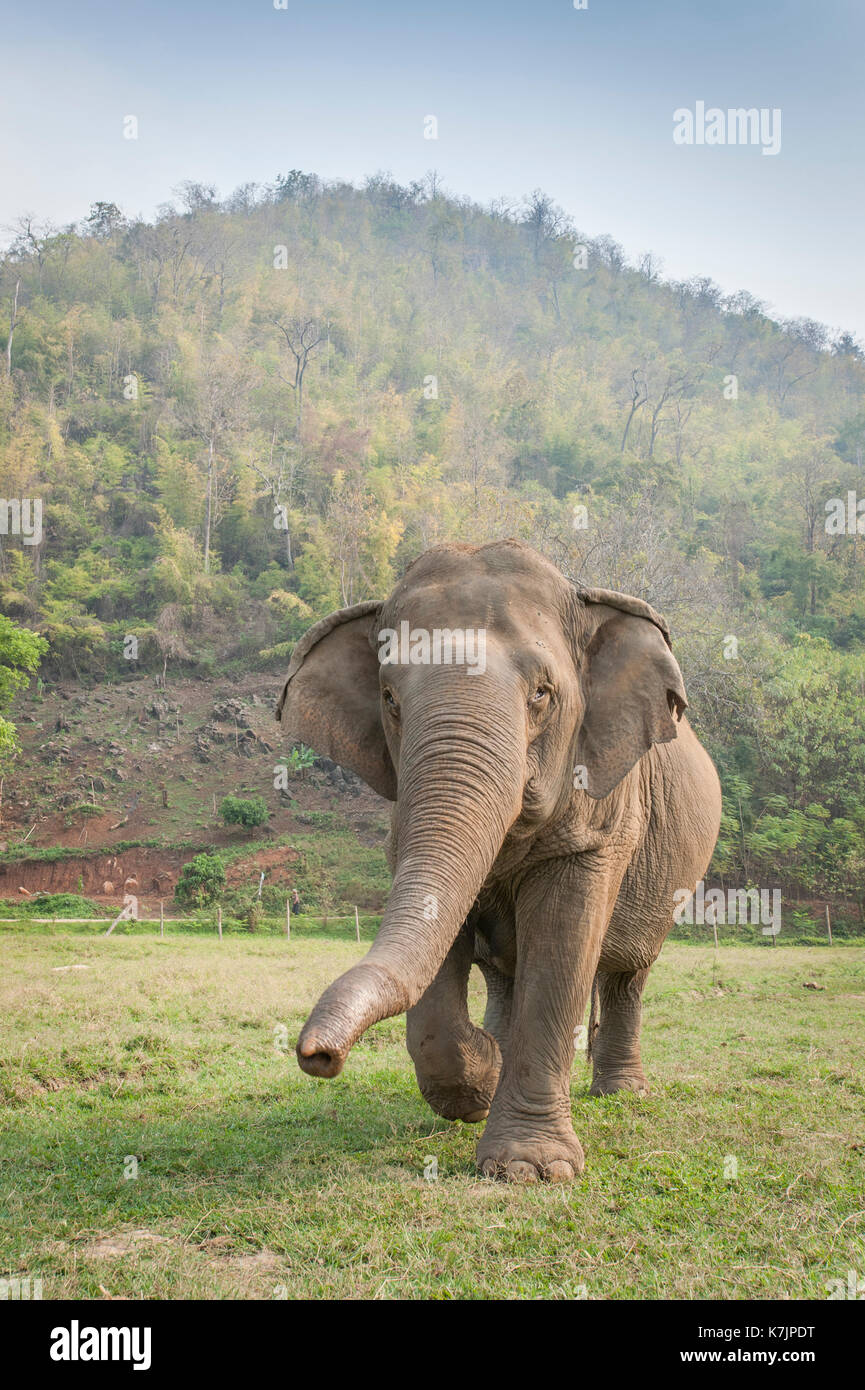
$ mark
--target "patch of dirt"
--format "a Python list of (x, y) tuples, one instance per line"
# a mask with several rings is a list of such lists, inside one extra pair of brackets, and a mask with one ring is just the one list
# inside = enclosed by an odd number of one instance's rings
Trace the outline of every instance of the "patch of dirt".
[[(90, 855), (50, 862), (24, 860), (0, 863), (0, 897), (17, 898), (22, 887), (29, 892), (78, 893), (91, 898), (121, 905), (126, 881), (134, 880), (129, 889), (138, 896), (149, 895), (170, 898), (183, 864), (190, 855), (180, 850), (140, 847), (114, 854), (109, 851), (98, 851)], [(115, 890), (105, 894), (102, 887), (110, 881)]]
[(167, 1238), (143, 1229), (140, 1229), (114, 1235), (100, 1237), (80, 1247), (80, 1253), (87, 1258), (122, 1258), (134, 1253), (139, 1253), (153, 1245), (164, 1244)]
[(260, 850), (247, 857), (237, 859), (226, 869), (226, 882), (229, 887), (239, 887), (247, 884), (263, 871), (267, 874), (266, 881), (269, 886), (292, 886), (294, 882), (290, 867), (300, 859), (299, 853), (290, 846), (281, 846), (268, 850)]
[(234, 1249), (234, 1238), (230, 1236), (218, 1236), (207, 1240), (195, 1248), (212, 1257), (209, 1263), (222, 1269), (230, 1268), (239, 1273), (257, 1273), (285, 1267), (291, 1262), (266, 1248), (259, 1251), (240, 1254)]

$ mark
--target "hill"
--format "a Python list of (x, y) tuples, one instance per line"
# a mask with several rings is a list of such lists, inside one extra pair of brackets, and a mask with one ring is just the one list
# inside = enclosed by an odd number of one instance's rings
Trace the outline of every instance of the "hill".
[[(865, 687), (865, 545), (855, 528), (865, 446), (865, 361), (854, 339), (807, 320), (775, 322), (747, 291), (725, 297), (711, 281), (667, 282), (651, 254), (632, 264), (612, 238), (588, 239), (539, 191), (517, 206), (483, 208), (445, 194), (434, 175), (406, 188), (379, 174), (360, 189), (294, 171), (265, 188), (243, 187), (221, 202), (212, 188), (187, 183), (153, 224), (126, 220), (112, 202), (98, 203), (80, 228), (50, 229), (24, 218), (0, 268), (5, 375), (0, 380), (0, 608), (16, 627), (38, 631), (48, 644), (30, 701), (63, 687), (98, 717), (97, 697), (140, 705), (200, 686), (202, 710), (240, 681), (249, 694), (273, 685), (297, 636), (324, 611), (387, 591), (406, 564), (432, 543), (517, 535), (544, 551), (570, 576), (641, 595), (668, 615), (697, 725), (721, 770), (727, 808), (714, 870), (723, 879), (862, 903), (865, 836), (861, 702)], [(56, 765), (56, 747), (31, 746), (23, 723), (27, 760), (4, 766), (4, 811), (25, 834), (22, 803), (41, 796), (40, 814), (62, 814), (61, 792), (42, 771)], [(190, 775), (193, 744), (171, 761)], [(273, 755), (254, 783), (268, 795)]]

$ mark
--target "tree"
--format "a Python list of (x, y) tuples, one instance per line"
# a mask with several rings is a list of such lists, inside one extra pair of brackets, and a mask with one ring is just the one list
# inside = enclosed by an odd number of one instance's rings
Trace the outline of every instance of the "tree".
[(260, 797), (243, 798), (232, 796), (226, 796), (220, 804), (220, 813), (226, 824), (239, 824), (248, 829), (263, 825), (267, 820), (269, 814), (266, 802)]
[(204, 535), (204, 573), (210, 573), (211, 541), (215, 510), (219, 500), (218, 487), (219, 450), (225, 439), (246, 420), (252, 372), (249, 364), (242, 361), (234, 354), (224, 349), (202, 358), (191, 390), (182, 398), (179, 412), (183, 421), (205, 445), (207, 450)]
[(187, 864), (183, 866), (174, 894), (176, 901), (183, 906), (192, 907), (201, 907), (209, 905), (218, 900), (225, 889), (226, 879), (225, 870), (221, 860), (215, 856), (202, 853), (196, 856)]
[(264, 466), (251, 457), (247, 459), (248, 465), (266, 485), (270, 498), (273, 514), (273, 524), (276, 529), (284, 531), (286, 548), (286, 560), (290, 569), (295, 564), (292, 548), (292, 538), (293, 523), (298, 515), (294, 510), (304, 470), (303, 464), (296, 453), (283, 450), (276, 459), (276, 428), (271, 433), (268, 464)]
[(295, 391), (297, 405), (296, 412), (296, 438), (301, 439), (303, 415), (303, 396), (304, 378), (311, 353), (322, 341), (324, 334), (315, 320), (311, 318), (294, 317), (287, 319), (274, 318), (270, 321), (277, 327), (282, 334), (294, 364), (291, 375), (287, 377), (280, 373), (280, 378)]
[(191, 180), (185, 180), (172, 190), (181, 200), (188, 215), (195, 216), (203, 212), (212, 210), (217, 207), (217, 191), (215, 186)]
[(166, 689), (167, 666), (170, 659), (190, 660), (192, 654), (185, 640), (183, 629), (183, 612), (179, 604), (169, 602), (159, 613), (153, 631), (158, 650), (163, 659), (161, 678), (161, 687)]
[(12, 349), (14, 333), (21, 320), (21, 315), (19, 308), (20, 278), (16, 278), (10, 313), (8, 333), (6, 347), (6, 375), (11, 377), (12, 363)]
[(27, 686), (30, 677), (38, 668), (41, 658), (48, 649), (48, 643), (35, 632), (17, 626), (7, 617), (0, 613), (0, 763), (17, 749), (16, 726), (3, 717), (3, 711), (8, 708), (17, 692)]
[(89, 214), (85, 221), (85, 225), (93, 236), (103, 240), (109, 238), (124, 227), (125, 221), (122, 211), (115, 203), (99, 201), (91, 205)]
[(531, 195), (525, 199), (525, 208), (522, 220), (524, 226), (531, 232), (534, 256), (537, 260), (543, 244), (556, 238), (568, 230), (568, 219), (563, 210), (547, 195), (540, 189), (535, 189)]

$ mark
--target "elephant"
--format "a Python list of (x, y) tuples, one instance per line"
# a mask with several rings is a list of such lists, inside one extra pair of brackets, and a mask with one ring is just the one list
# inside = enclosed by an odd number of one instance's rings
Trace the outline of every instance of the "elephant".
[[(309, 628), (293, 651), (276, 715), (291, 736), (353, 771), (393, 806), (388, 852), (393, 881), (378, 934), (366, 956), (325, 990), (301, 1031), (295, 1052), (303, 1072), (320, 1078), (338, 1075), (353, 1044), (376, 1022), (406, 1011), (406, 1042), (422, 1094), (435, 1113), (452, 1120), (487, 1122), (476, 1148), (480, 1174), (512, 1181), (570, 1181), (584, 1170), (584, 1153), (571, 1121), (570, 1075), (587, 1009), (592, 1096), (649, 1091), (640, 1056), (641, 998), (648, 974), (672, 925), (676, 890), (692, 892), (709, 865), (720, 825), (721, 795), (715, 767), (685, 718), (686, 692), (665, 620), (642, 599), (570, 582), (553, 563), (524, 543), (513, 539), (475, 545), (439, 544), (416, 558), (387, 600), (357, 602)], [(487, 1000), (483, 1028), (469, 1019), (466, 984), (474, 963), (485, 977)]]

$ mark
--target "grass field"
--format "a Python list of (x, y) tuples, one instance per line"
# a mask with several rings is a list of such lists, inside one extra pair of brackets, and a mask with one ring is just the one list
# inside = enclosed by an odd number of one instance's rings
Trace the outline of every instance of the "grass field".
[[(865, 1275), (865, 952), (864, 948), (708, 948), (668, 943), (648, 984), (643, 1038), (652, 1096), (590, 1099), (584, 1058), (575, 1058), (572, 1093), (575, 1126), (586, 1150), (587, 1172), (572, 1186), (508, 1187), (477, 1178), (472, 1167), (478, 1129), (435, 1118), (419, 1095), (404, 1044), (404, 1018), (377, 1025), (356, 1048), (341, 1078), (326, 1083), (303, 1076), (292, 1057), (298, 1029), (320, 990), (368, 948), (341, 938), (151, 937), (34, 934), (4, 930), (0, 1007), (0, 1276), (42, 1278), (43, 1297), (224, 1298), (826, 1298), (829, 1280)], [(473, 984), (473, 1013), (482, 1014), (482, 986)]]

